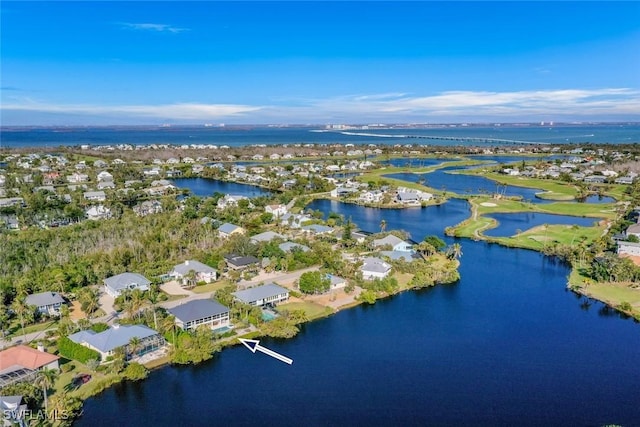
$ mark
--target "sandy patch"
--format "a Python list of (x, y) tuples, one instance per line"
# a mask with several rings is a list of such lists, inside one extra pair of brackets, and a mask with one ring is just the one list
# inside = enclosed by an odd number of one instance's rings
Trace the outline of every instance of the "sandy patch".
[(496, 207), (497, 205), (497, 204), (490, 202), (484, 202), (480, 203), (481, 206), (486, 207)]
[(86, 318), (86, 314), (82, 311), (80, 302), (78, 301), (73, 301), (71, 305), (69, 314), (71, 319), (75, 321), (79, 320), (80, 319)]

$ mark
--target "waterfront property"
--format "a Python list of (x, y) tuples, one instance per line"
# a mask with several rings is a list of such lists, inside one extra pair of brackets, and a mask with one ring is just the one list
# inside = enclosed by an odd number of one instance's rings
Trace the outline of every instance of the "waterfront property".
[(346, 287), (347, 283), (345, 279), (331, 274), (327, 274), (325, 277), (330, 280), (330, 290), (334, 290), (341, 289), (345, 287)]
[(308, 246), (292, 242), (287, 241), (278, 245), (279, 249), (286, 253), (291, 252), (297, 250), (299, 250), (303, 252), (307, 252), (311, 249)]
[(57, 292), (43, 292), (36, 294), (28, 295), (25, 300), (26, 305), (35, 306), (38, 312), (38, 313), (51, 316), (60, 316), (60, 308), (65, 302), (64, 298)]
[(194, 260), (186, 260), (186, 261), (175, 266), (169, 275), (180, 281), (183, 287), (193, 287), (198, 282), (210, 283), (216, 280), (217, 276), (217, 271), (213, 268), (198, 261)]
[(228, 308), (216, 301), (209, 299), (200, 299), (187, 302), (167, 310), (175, 317), (175, 324), (183, 330), (190, 330), (201, 326), (205, 326), (213, 330), (224, 328), (230, 326), (230, 312)]
[(380, 259), (375, 257), (368, 257), (363, 260), (363, 264), (360, 269), (362, 275), (365, 280), (372, 280), (378, 278), (382, 279), (389, 275), (391, 269), (391, 265)]
[[(73, 334), (68, 337), (71, 341), (96, 351), (100, 354), (103, 361), (112, 356), (117, 348), (124, 347), (126, 356), (129, 359), (136, 356), (140, 356), (163, 347), (166, 343), (163, 337), (156, 331), (144, 325), (121, 325), (115, 324), (107, 330), (97, 333), (92, 330), (84, 330)], [(140, 341), (134, 348), (130, 343), (133, 338)]]
[(272, 306), (289, 299), (289, 290), (275, 284), (271, 283), (240, 291), (234, 292), (233, 294), (237, 300), (250, 305), (263, 307)]
[(623, 241), (617, 241), (617, 254), (621, 257), (625, 257), (631, 259), (636, 265), (640, 265), (640, 243), (631, 242)]
[(126, 272), (121, 274), (104, 279), (104, 288), (106, 293), (115, 298), (121, 295), (123, 291), (138, 289), (142, 291), (148, 290), (151, 283), (147, 278), (137, 273)]
[(413, 251), (413, 245), (403, 240), (392, 234), (390, 234), (382, 238), (373, 240), (372, 244), (374, 248), (378, 249), (380, 248), (391, 247), (391, 251), (396, 251), (409, 252)]
[(34, 349), (25, 345), (18, 345), (7, 349), (0, 352), (0, 388), (21, 381), (31, 381), (36, 377), (38, 370), (51, 369), (58, 370), (59, 366), (58, 362), (60, 358), (58, 356), (50, 354), (41, 349)]

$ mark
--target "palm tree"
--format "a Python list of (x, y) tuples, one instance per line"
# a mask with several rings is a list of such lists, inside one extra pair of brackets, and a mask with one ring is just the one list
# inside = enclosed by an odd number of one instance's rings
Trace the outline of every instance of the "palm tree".
[(29, 306), (26, 303), (24, 297), (16, 297), (12, 303), (11, 306), (12, 311), (19, 317), (21, 324), (22, 330), (23, 340), (26, 340), (25, 325), (25, 317), (28, 317), (30, 310)]
[(380, 222), (380, 229), (382, 233), (386, 230), (387, 223), (386, 220), (382, 219)]
[(456, 259), (461, 257), (463, 253), (462, 252), (462, 248), (460, 244), (458, 243), (453, 243), (449, 248), (447, 252), (448, 256), (452, 259)]
[(48, 389), (52, 387), (58, 377), (57, 371), (52, 369), (42, 369), (44, 370), (38, 371), (38, 375), (36, 379), (36, 385), (42, 386), (44, 394), (44, 401), (45, 413), (48, 413), (48, 397), (47, 393)]
[(129, 352), (131, 356), (132, 359), (141, 348), (141, 342), (140, 338), (136, 337), (132, 337), (129, 341), (128, 348), (129, 346)]

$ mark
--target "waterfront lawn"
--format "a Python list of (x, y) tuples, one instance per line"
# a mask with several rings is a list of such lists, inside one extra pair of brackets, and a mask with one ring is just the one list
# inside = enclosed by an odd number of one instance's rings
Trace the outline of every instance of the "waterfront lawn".
[(482, 172), (475, 170), (471, 170), (469, 171), (465, 171), (466, 174), (481, 175), (499, 183), (521, 187), (538, 189), (546, 191), (546, 198), (555, 199), (556, 196), (565, 201), (567, 196), (571, 199), (575, 198), (577, 191), (576, 187), (572, 184), (560, 181), (506, 175), (494, 172)]
[(297, 310), (303, 310), (308, 320), (311, 320), (319, 318), (324, 317), (333, 313), (332, 309), (313, 302), (291, 302), (289, 303), (281, 304), (277, 306), (278, 311), (287, 311), (291, 312)]
[(581, 287), (581, 292), (590, 297), (604, 302), (613, 307), (617, 307), (624, 303), (630, 304), (633, 313), (636, 318), (640, 313), (640, 289), (636, 289), (632, 288), (630, 283), (594, 283), (582, 288)]
[(615, 206), (613, 203), (607, 204), (579, 203), (551, 203), (547, 204), (535, 206), (537, 211), (564, 215), (600, 218), (609, 218), (613, 219), (616, 215)]
[[(51, 320), (46, 322), (29, 325), (25, 325), (24, 332), (26, 334), (28, 334), (45, 331), (48, 329), (55, 328), (59, 322), (56, 320)], [(9, 333), (8, 337), (21, 337), (23, 334), (22, 328), (19, 320), (16, 319), (9, 328), (10, 333)], [(43, 339), (45, 334), (42, 334)]]
[(564, 245), (572, 245), (582, 241), (591, 242), (598, 238), (602, 233), (602, 227), (584, 227), (564, 225), (550, 224), (547, 227), (543, 226), (534, 227), (515, 236), (503, 238), (496, 238), (491, 240), (510, 246), (514, 246), (531, 249), (539, 250), (552, 243), (556, 243)]

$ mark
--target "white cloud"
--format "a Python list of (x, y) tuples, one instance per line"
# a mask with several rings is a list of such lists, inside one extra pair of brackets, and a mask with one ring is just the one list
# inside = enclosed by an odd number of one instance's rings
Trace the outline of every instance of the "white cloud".
[(231, 117), (261, 110), (259, 106), (228, 104), (179, 103), (159, 105), (127, 105), (109, 106), (87, 105), (49, 104), (25, 99), (25, 102), (2, 105), (2, 110), (24, 111), (99, 116), (101, 115), (115, 117), (119, 116), (147, 118), (186, 120), (210, 120)]
[(183, 32), (189, 30), (186, 28), (182, 28), (171, 25), (166, 24), (148, 23), (129, 23), (123, 22), (118, 24), (123, 28), (128, 29), (140, 31), (161, 32), (178, 33)]
[(328, 98), (282, 100), (261, 105), (189, 103), (176, 103), (157, 105), (120, 105), (56, 104), (27, 99), (6, 96), (1, 108), (3, 114), (11, 113), (7, 118), (18, 113), (39, 113), (71, 116), (101, 117), (115, 123), (121, 121), (127, 123), (171, 120), (188, 123), (222, 120), (240, 123), (323, 123), (328, 121), (357, 122), (361, 121), (404, 122), (427, 120), (446, 121), (482, 121), (486, 120), (513, 121), (537, 121), (551, 117), (578, 120), (585, 118), (593, 120), (640, 120), (640, 90), (625, 88), (605, 88), (601, 89), (574, 89), (498, 92), (482, 91), (449, 91), (427, 96), (413, 96), (403, 93), (357, 94)]

